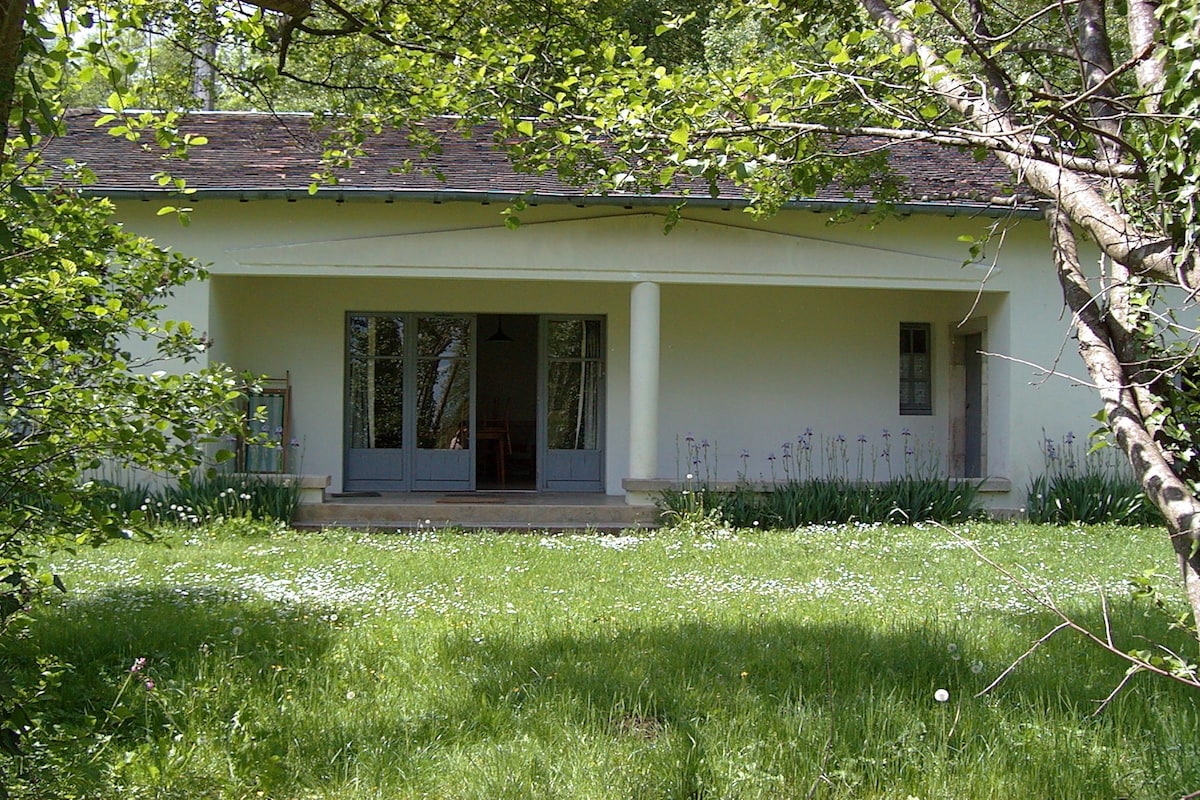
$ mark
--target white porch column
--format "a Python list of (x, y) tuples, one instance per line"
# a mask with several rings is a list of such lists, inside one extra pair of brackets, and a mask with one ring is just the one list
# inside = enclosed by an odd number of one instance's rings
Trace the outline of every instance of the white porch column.
[(657, 449), (659, 404), (660, 321), (660, 286), (655, 282), (642, 282), (634, 285), (631, 294), (630, 349), (630, 460), (628, 477), (634, 479), (653, 479), (658, 477)]

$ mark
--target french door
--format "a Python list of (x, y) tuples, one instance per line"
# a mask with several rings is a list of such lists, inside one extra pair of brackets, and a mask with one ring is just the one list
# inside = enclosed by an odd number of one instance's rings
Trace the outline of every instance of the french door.
[(347, 318), (345, 488), (349, 491), (466, 490), (472, 489), (471, 427), (473, 395), (473, 356), (474, 320), (470, 315), (351, 314)]
[[(475, 489), (479, 419), (476, 411), (478, 360), (494, 350), (477, 347), (475, 315), (406, 313), (351, 313), (347, 315), (344, 490), (350, 491), (467, 491)], [(536, 420), (530, 420), (536, 466), (535, 487), (555, 491), (602, 491), (604, 486), (603, 431), (604, 331), (601, 317), (540, 316), (537, 341), (513, 342), (512, 346), (529, 348), (528, 357), (537, 361)], [(489, 384), (483, 397), (510, 397), (519, 387)], [(510, 440), (506, 435), (503, 452), (485, 449), (486, 456), (517, 459)], [(493, 377), (502, 370), (481, 370)], [(530, 361), (529, 383), (534, 378)]]

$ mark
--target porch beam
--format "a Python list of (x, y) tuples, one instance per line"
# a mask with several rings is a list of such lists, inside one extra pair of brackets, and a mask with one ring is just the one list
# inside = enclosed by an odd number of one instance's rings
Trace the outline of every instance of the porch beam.
[(633, 285), (631, 296), (630, 337), (630, 451), (629, 478), (649, 479), (658, 477), (657, 445), (658, 441), (660, 346), (660, 286), (653, 282), (641, 282)]

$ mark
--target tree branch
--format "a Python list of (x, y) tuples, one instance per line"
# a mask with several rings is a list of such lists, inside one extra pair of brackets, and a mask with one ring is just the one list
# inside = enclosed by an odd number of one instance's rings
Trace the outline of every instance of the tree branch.
[[(1088, 233), (1105, 253), (1116, 262), (1126, 265), (1134, 273), (1176, 283), (1189, 290), (1200, 289), (1200, 267), (1192, 257), (1184, 264), (1175, 264), (1175, 251), (1170, 239), (1153, 236), (1141, 230), (1107, 201), (1093, 182), (1076, 171), (1020, 153), (996, 149), (997, 156), (1033, 191), (1051, 200), (1057, 208)], [(862, 6), (883, 32), (907, 54), (915, 55), (925, 83), (959, 114), (985, 134), (998, 137), (1010, 136), (1025, 147), (1034, 148), (1031, 135), (1020, 131), (1020, 126), (971, 88), (965, 80), (955, 73), (931, 46), (918, 39), (896, 14), (886, 0), (860, 0)]]
[[(1102, 638), (1073, 619), (1059, 608), (1051, 596), (1039, 594), (1009, 570), (982, 552), (977, 544), (967, 539), (945, 525), (937, 524), (940, 528), (962, 542), (973, 555), (1013, 583), (1020, 591), (1040, 606), (1059, 618), (1060, 623), (1040, 638), (984, 689), (976, 693), (976, 697), (983, 696), (993, 689), (1024, 660), (1058, 633), (1066, 629), (1072, 630), (1130, 665), (1130, 670), (1148, 672), (1193, 688), (1200, 688), (1200, 681), (1193, 675), (1181, 675), (1155, 665), (1136, 655), (1124, 652), (1113, 644), (1108, 627), (1108, 618), (1105, 614), (1106, 636)], [(1105, 703), (1112, 699), (1110, 694)]]
[(286, 15), (295, 19), (302, 19), (312, 14), (312, 7), (311, 0), (241, 0), (242, 3), (258, 7), (264, 10), (272, 11)]
[(1160, 26), (1157, 12), (1158, 0), (1128, 0), (1127, 23), (1131, 47), (1134, 52), (1143, 55), (1138, 61), (1135, 74), (1142, 94), (1147, 98), (1146, 111), (1154, 112), (1158, 107), (1157, 97), (1161, 89), (1164, 76), (1164, 66), (1160, 47), (1157, 42)]

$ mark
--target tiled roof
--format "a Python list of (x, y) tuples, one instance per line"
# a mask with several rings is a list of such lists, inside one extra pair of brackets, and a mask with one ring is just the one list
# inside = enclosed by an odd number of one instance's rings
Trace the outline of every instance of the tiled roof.
[[(187, 160), (164, 161), (161, 149), (111, 135), (95, 124), (102, 112), (82, 110), (68, 114), (66, 135), (49, 143), (43, 154), (51, 165), (69, 158), (90, 168), (98, 180), (87, 188), (93, 193), (109, 195), (145, 195), (166, 192), (154, 176), (165, 171), (183, 179), (200, 194), (238, 195), (244, 197), (287, 195), (305, 196), (319, 166), (322, 144), (309, 115), (230, 112), (191, 113), (179, 124), (182, 131), (207, 137), (208, 145), (193, 148)], [(365, 155), (355, 159), (351, 167), (338, 173), (338, 186), (322, 188), (321, 193), (358, 193), (402, 198), (431, 196), (511, 198), (529, 192), (536, 198), (582, 198), (590, 194), (583, 188), (567, 184), (551, 173), (536, 175), (515, 172), (504, 153), (497, 149), (488, 130), (478, 130), (470, 140), (452, 129), (453, 120), (435, 118), (424, 125), (440, 139), (441, 152), (424, 159), (402, 130), (391, 129), (369, 139)], [(915, 204), (956, 205), (977, 208), (994, 203), (1011, 208), (1012, 201), (996, 200), (1007, 195), (1012, 176), (996, 159), (977, 161), (968, 153), (928, 143), (911, 142), (892, 145), (890, 152), (893, 166), (906, 180), (908, 198)], [(848, 202), (843, 190), (830, 186), (811, 198), (798, 198), (800, 202), (837, 204)], [(737, 203), (741, 199), (736, 186), (722, 186), (722, 201)], [(708, 188), (698, 182), (690, 188), (692, 197), (708, 199)], [(608, 196), (628, 203), (651, 199), (644, 195), (626, 194)], [(869, 192), (863, 190), (853, 200), (869, 203)], [(410, 159), (417, 169), (406, 172), (399, 168)], [(654, 199), (679, 198), (678, 191)]]

